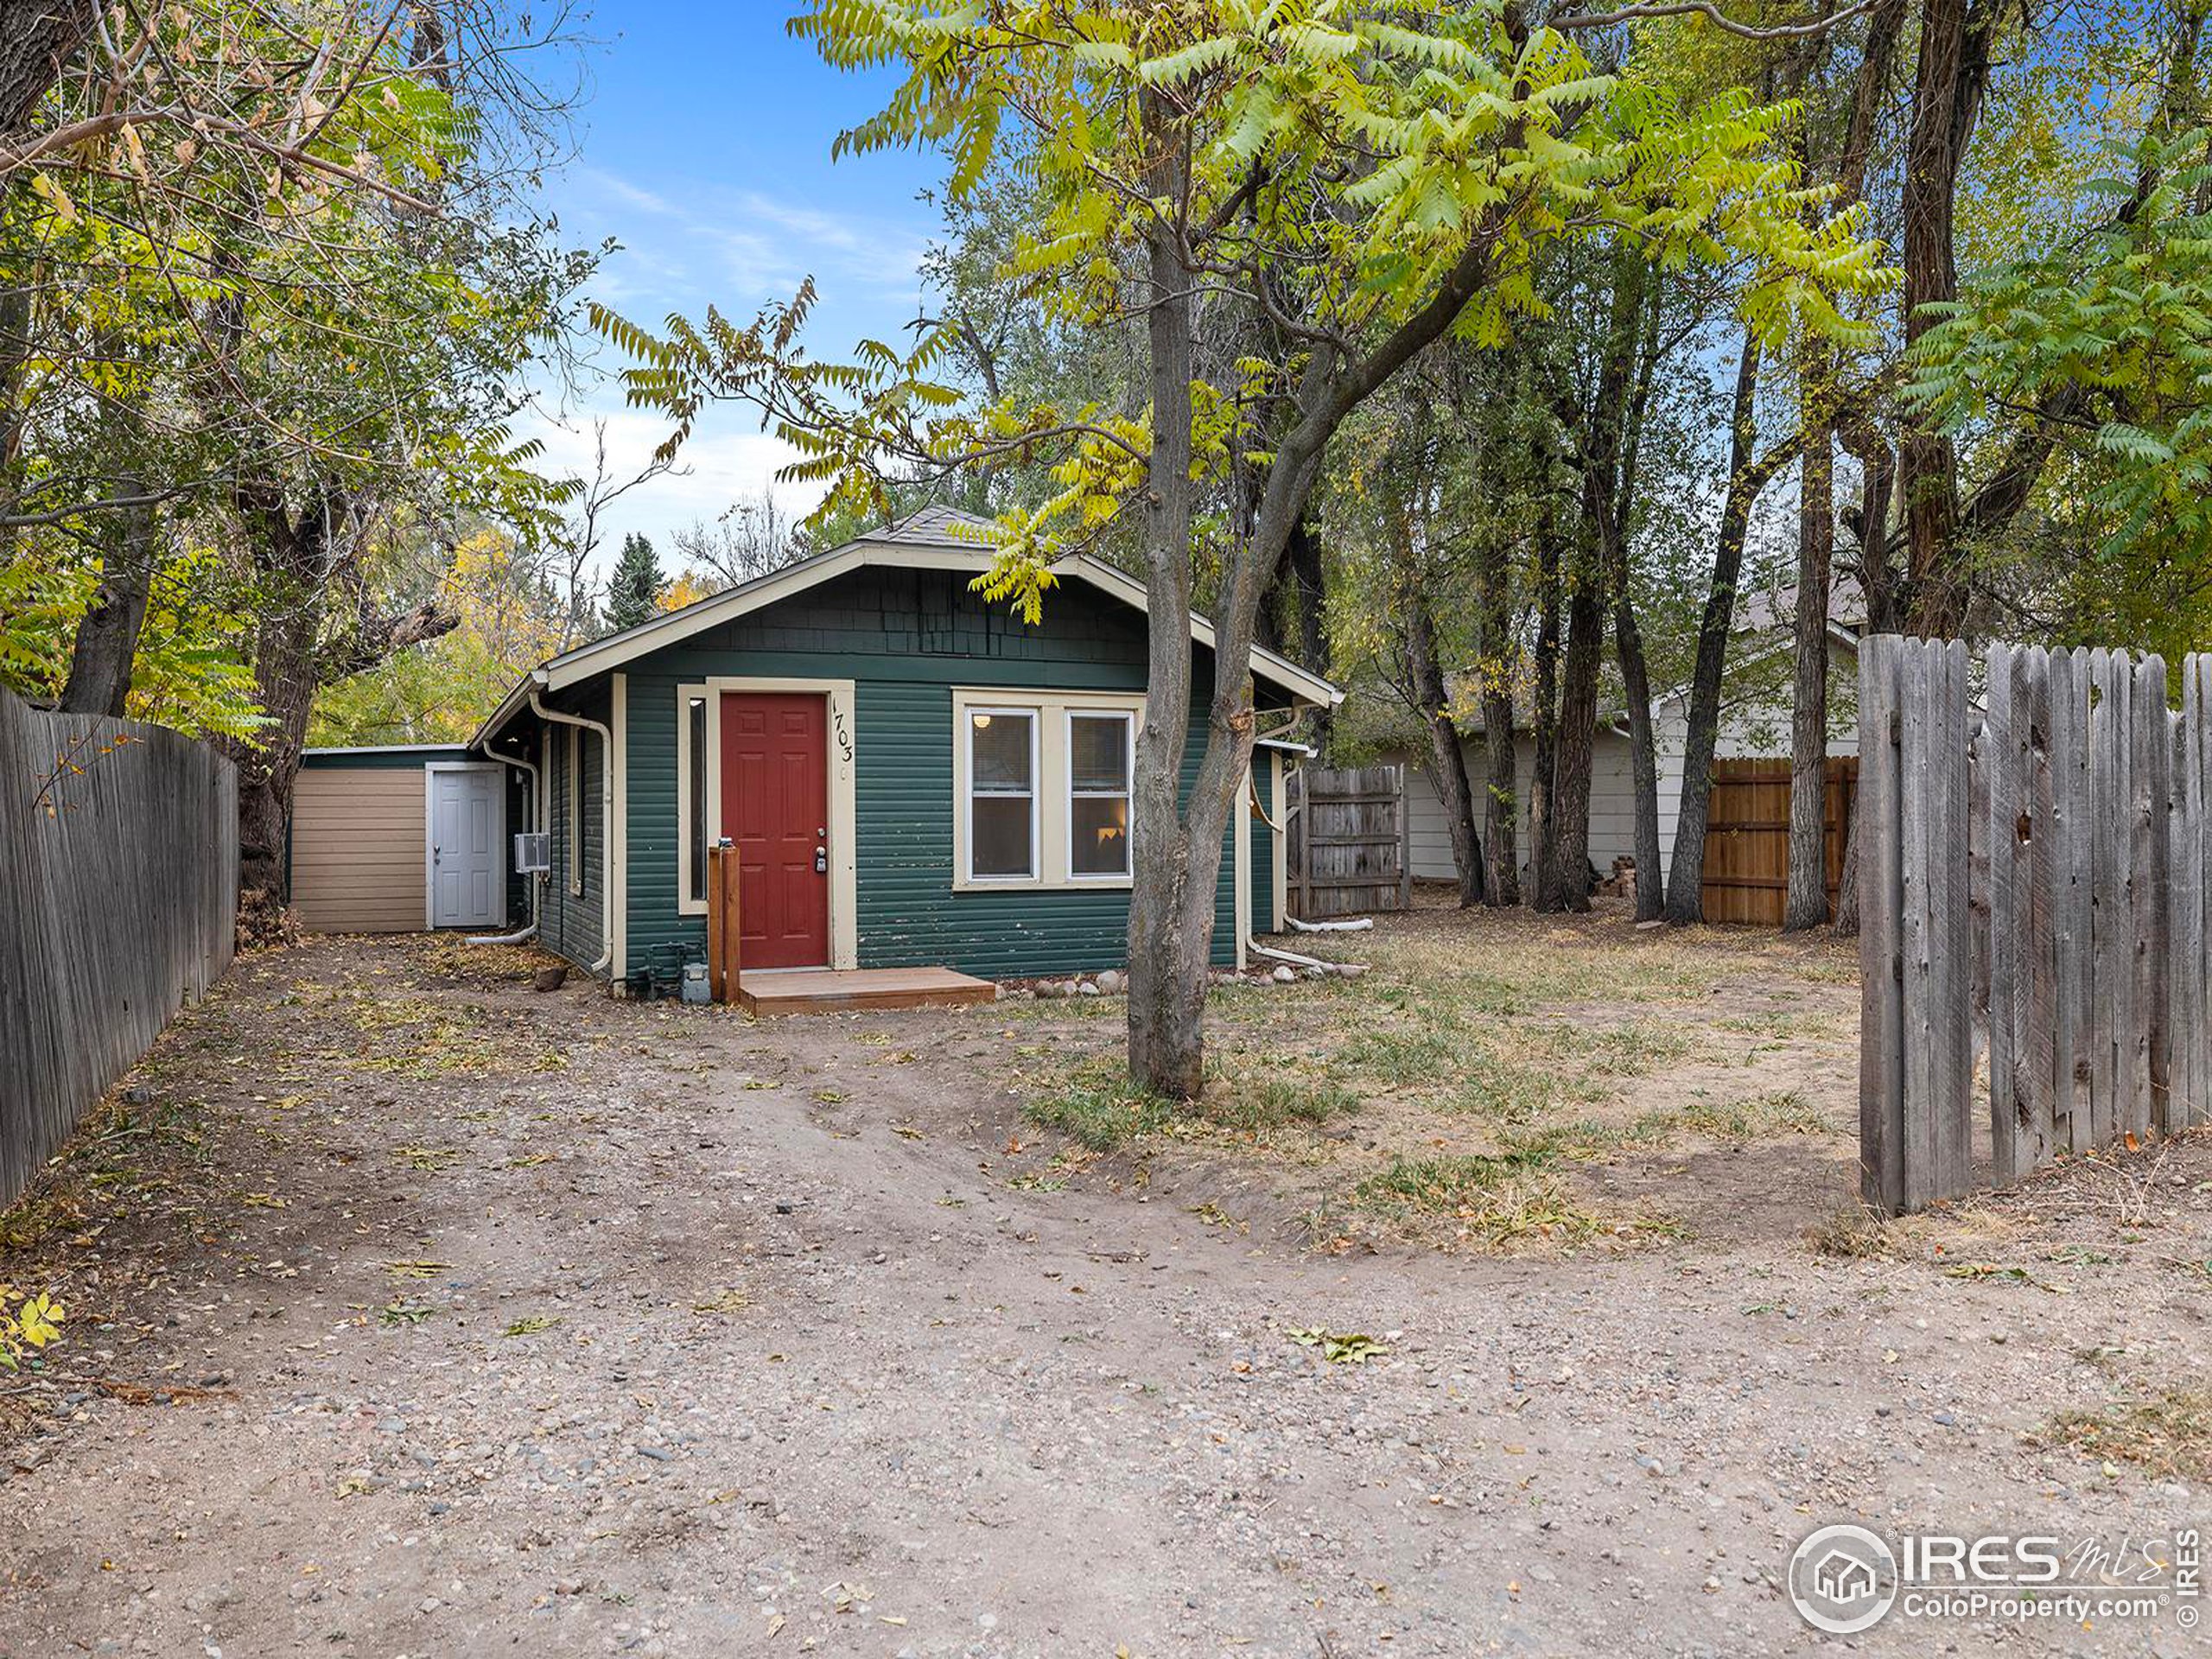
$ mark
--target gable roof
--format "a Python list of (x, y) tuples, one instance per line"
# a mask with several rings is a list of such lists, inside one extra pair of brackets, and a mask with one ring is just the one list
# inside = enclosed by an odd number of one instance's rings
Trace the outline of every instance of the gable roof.
[[(986, 538), (989, 522), (946, 507), (926, 508), (833, 550), (802, 560), (626, 630), (556, 656), (524, 676), (469, 741), (472, 748), (484, 746), (525, 707), (532, 693), (559, 690), (861, 569), (942, 569), (976, 576), (988, 569), (995, 553)], [(1306, 702), (1330, 708), (1344, 700), (1337, 687), (1276, 653), (1255, 645), (1252, 652), (1251, 672)], [(1075, 554), (1056, 560), (1050, 568), (1063, 582), (1074, 578), (1146, 613), (1147, 607), (1145, 586), (1119, 569), (1089, 555)], [(1211, 622), (1194, 613), (1190, 621), (1194, 641), (1212, 649), (1216, 634)]]

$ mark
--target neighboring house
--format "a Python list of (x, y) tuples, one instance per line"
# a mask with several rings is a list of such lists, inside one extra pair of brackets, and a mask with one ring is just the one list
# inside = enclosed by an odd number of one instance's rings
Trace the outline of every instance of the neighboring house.
[[(1632, 759), (1625, 715), (1611, 712), (1602, 719), (1593, 741), (1589, 855), (1602, 874), (1610, 871), (1615, 859), (1636, 855)], [(1416, 878), (1457, 880), (1450, 831), (1427, 750), (1395, 749), (1384, 758), (1408, 764), (1410, 862)], [(1671, 867), (1683, 781), (1688, 693), (1682, 690), (1655, 699), (1654, 721), (1662, 872)], [(1791, 713), (1786, 685), (1773, 698), (1723, 707), (1715, 759), (1788, 758)], [(1743, 603), (1744, 644), (1785, 649), (1791, 594), (1747, 594)], [(1516, 731), (1517, 826), (1516, 846), (1524, 874), (1529, 868), (1528, 810), (1533, 772), (1534, 732), (1525, 726)], [(1855, 673), (1859, 629), (1846, 617), (1856, 596), (1840, 588), (1828, 630), (1832, 664)], [(1832, 712), (1828, 751), (1834, 757), (1857, 753), (1856, 715), (1840, 707)], [(1488, 755), (1478, 726), (1462, 735), (1471, 782), (1479, 796), (1488, 776)]]
[[(1135, 737), (1145, 705), (1147, 639), (1142, 584), (1089, 556), (1060, 560), (1040, 624), (1030, 627), (970, 589), (992, 556), (957, 515), (931, 509), (870, 536), (554, 658), (524, 677), (468, 745), (473, 759), (499, 761), (531, 778), (530, 826), (550, 832), (550, 874), (540, 883), (537, 918), (543, 944), (592, 972), (618, 982), (670, 968), (671, 957), (705, 948), (709, 845), (728, 836), (738, 847), (745, 968), (947, 967), (993, 979), (1102, 969), (1124, 962), (1129, 882), (1129, 812)], [(1215, 962), (1240, 963), (1249, 934), (1275, 930), (1282, 849), (1266, 818), (1247, 813), (1228, 837), (1216, 897)], [(1300, 709), (1341, 700), (1329, 683), (1271, 652), (1255, 652), (1252, 666), (1262, 737), (1278, 734)], [(1187, 788), (1205, 741), (1212, 670), (1211, 628), (1195, 618)]]

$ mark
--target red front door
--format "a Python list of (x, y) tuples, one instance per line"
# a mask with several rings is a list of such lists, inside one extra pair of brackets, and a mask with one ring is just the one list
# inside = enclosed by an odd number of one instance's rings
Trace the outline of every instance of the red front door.
[(721, 833), (735, 842), (741, 871), (741, 969), (827, 966), (830, 961), (826, 702), (821, 694), (724, 693), (721, 706)]

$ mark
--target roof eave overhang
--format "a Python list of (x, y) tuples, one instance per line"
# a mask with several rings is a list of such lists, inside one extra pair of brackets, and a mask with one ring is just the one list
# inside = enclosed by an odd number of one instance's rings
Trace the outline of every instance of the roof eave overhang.
[[(472, 748), (489, 742), (526, 702), (531, 690), (558, 691), (710, 627), (748, 613), (857, 569), (871, 567), (939, 569), (978, 575), (988, 568), (993, 556), (988, 549), (879, 542), (864, 538), (709, 598), (626, 632), (554, 657), (517, 685), (472, 741)], [(1252, 670), (1303, 704), (1332, 709), (1344, 700), (1340, 689), (1274, 652), (1255, 646)], [(1090, 555), (1064, 556), (1052, 568), (1056, 575), (1076, 577), (1148, 614), (1143, 584)], [(1191, 623), (1194, 639), (1212, 650), (1216, 634), (1210, 622), (1194, 613)]]

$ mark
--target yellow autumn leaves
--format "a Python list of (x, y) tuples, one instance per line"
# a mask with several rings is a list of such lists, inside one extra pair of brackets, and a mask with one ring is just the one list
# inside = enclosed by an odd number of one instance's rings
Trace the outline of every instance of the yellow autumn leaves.
[(10, 1371), (19, 1369), (23, 1358), (60, 1338), (66, 1310), (46, 1292), (28, 1296), (9, 1286), (0, 1285), (0, 1366)]

